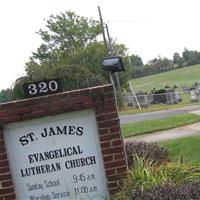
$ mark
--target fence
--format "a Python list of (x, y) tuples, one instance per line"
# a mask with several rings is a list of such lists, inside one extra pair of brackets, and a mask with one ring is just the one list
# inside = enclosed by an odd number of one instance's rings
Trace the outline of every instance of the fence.
[[(189, 104), (194, 102), (198, 102), (200, 97), (200, 92), (195, 90), (190, 90), (192, 91), (184, 92), (178, 92), (176, 91), (163, 93), (157, 94), (151, 94), (153, 93), (146, 94), (148, 93), (144, 94), (136, 93), (136, 96), (132, 95), (134, 94), (128, 93), (123, 95), (123, 102), (129, 107), (131, 107), (138, 108), (138, 104), (139, 103), (141, 107), (148, 107), (152, 105), (161, 104), (169, 105), (172, 104)], [(136, 99), (136, 97), (138, 101), (137, 103)]]

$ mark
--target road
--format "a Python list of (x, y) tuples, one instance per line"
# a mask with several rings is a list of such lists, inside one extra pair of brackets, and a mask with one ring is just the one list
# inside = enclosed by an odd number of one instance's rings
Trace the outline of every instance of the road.
[(200, 110), (200, 105), (193, 105), (195, 106), (191, 106), (176, 108), (168, 110), (154, 111), (155, 112), (142, 113), (130, 115), (126, 115), (120, 116), (120, 124), (124, 124), (134, 122), (144, 121), (146, 120), (159, 119), (163, 118), (180, 114), (182, 114), (191, 113), (189, 112)]

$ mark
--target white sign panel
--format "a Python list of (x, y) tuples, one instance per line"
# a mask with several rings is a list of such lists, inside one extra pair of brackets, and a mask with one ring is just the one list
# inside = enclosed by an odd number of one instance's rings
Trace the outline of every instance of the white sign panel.
[(13, 179), (18, 200), (72, 200), (88, 200), (86, 199), (104, 200), (108, 197), (104, 170), (97, 131), (97, 127), (94, 113), (91, 111), (86, 111), (84, 112), (79, 112), (37, 119), (25, 122), (10, 124), (4, 128), (4, 136)]

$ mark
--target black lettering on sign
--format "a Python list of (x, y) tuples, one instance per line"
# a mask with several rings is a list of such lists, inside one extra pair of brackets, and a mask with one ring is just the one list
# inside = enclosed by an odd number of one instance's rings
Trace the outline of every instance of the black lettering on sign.
[(31, 195), (29, 196), (29, 200), (52, 200), (51, 196), (50, 195), (42, 194), (41, 196)]
[(22, 169), (20, 170), (21, 172), (21, 177), (26, 177), (30, 176), (43, 174), (46, 173), (50, 173), (58, 171), (61, 171), (61, 166), (60, 162), (56, 162), (58, 163), (53, 163), (44, 165), (36, 166), (31, 167)]
[(83, 135), (83, 129), (84, 131), (83, 127), (67, 126), (65, 126), (61, 127), (58, 126), (54, 127), (44, 128), (42, 133), (41, 134), (42, 137), (52, 136), (59, 135), (75, 135), (79, 136)]
[(61, 149), (57, 149), (43, 152), (42, 153), (38, 153), (30, 154), (28, 155), (29, 163), (39, 162), (48, 160), (52, 159), (51, 160), (58, 158), (66, 157), (75, 155), (82, 154), (83, 152), (83, 151), (79, 145), (78, 146), (74, 146), (66, 148)]
[(34, 140), (38, 138), (33, 137), (36, 135), (32, 132), (27, 134), (23, 136), (22, 135), (19, 139), (19, 143), (20, 141), (21, 145), (24, 145), (22, 146), (29, 144), (31, 142), (36, 141)]
[(52, 195), (52, 199), (59, 199), (57, 200), (62, 199), (63, 199), (70, 196), (70, 192), (54, 192), (53, 190)]
[(23, 85), (24, 93), (25, 97), (30, 98), (34, 97), (47, 95), (56, 93), (61, 92), (62, 92), (62, 87), (61, 80), (59, 79), (52, 79), (50, 80), (46, 80), (35, 82), (30, 83), (26, 84)]
[(27, 190), (30, 191), (39, 190), (43, 190), (44, 189), (43, 184), (39, 183), (35, 183), (33, 184), (27, 183), (26, 186), (27, 186)]
[(96, 160), (95, 156), (91, 156), (89, 157), (82, 158), (71, 160), (67, 160), (65, 163), (65, 167), (68, 169), (77, 168), (91, 165), (95, 165), (96, 164)]
[(76, 135), (80, 136), (83, 135), (83, 127), (77, 127)]
[(44, 180), (45, 189), (46, 188), (56, 187), (60, 186), (60, 182), (59, 178), (56, 180)]

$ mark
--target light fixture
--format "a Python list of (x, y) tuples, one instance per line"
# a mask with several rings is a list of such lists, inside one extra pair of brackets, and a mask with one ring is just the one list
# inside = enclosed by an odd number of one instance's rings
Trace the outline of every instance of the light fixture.
[(122, 59), (120, 59), (122, 58), (118, 56), (115, 56), (111, 57), (107, 57), (103, 58), (102, 64), (103, 70), (113, 73), (116, 72), (125, 71)]

